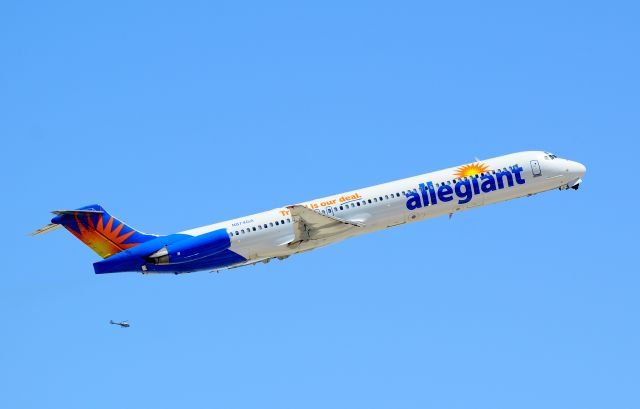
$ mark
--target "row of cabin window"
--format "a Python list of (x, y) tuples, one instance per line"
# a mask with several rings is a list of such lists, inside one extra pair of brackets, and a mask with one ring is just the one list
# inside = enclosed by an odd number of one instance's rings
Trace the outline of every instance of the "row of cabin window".
[[(252, 227), (248, 227), (245, 233), (245, 229), (242, 229), (238, 231), (230, 232), (229, 234), (231, 237), (240, 235), (241, 234), (250, 233), (252, 230), (253, 232), (271, 227), (277, 226), (281, 224), (284, 225), (285, 223), (285, 219), (281, 219), (283, 220), (261, 224)], [(291, 223), (291, 219), (287, 217), (286, 222), (287, 223)]]
[[(472, 178), (478, 178), (487, 174), (491, 174), (495, 175), (497, 171), (498, 172), (503, 171), (507, 171), (507, 167), (504, 168), (480, 173), (473, 176), (466, 176), (458, 179), (454, 179), (447, 181), (437, 183), (434, 185), (436, 188), (446, 184), (449, 185), (454, 184), (458, 181), (463, 180), (469, 180)], [(349, 208), (349, 205), (352, 208), (362, 206), (376, 202), (385, 200), (381, 197), (370, 199), (364, 200), (357, 202), (353, 202), (349, 204), (341, 205), (339, 207), (333, 207), (333, 212), (337, 212), (340, 210), (345, 210)], [(417, 193), (417, 189), (414, 188), (407, 191), (402, 191), (402, 196), (405, 196), (407, 192), (412, 192)], [(385, 195), (384, 198), (387, 199), (394, 198), (394, 193), (391, 193), (389, 198), (389, 195)], [(399, 198), (401, 197), (400, 193), (395, 193), (395, 197)], [(321, 210), (321, 214), (327, 214), (326, 210)], [(510, 166), (511, 169), (518, 167), (517, 163), (516, 165)]]
[[(354, 208), (358, 206), (365, 205), (368, 203), (371, 204), (378, 201), (382, 202), (384, 200), (388, 200), (394, 198), (394, 194), (397, 197), (401, 197), (399, 193), (391, 193), (390, 195), (386, 195), (371, 199), (348, 203), (337, 207), (333, 207), (333, 212), (337, 212), (340, 210), (345, 210), (349, 208), (349, 207)], [(320, 211), (316, 210), (323, 214), (327, 214), (324, 209)], [(330, 211), (332, 208), (327, 209)]]

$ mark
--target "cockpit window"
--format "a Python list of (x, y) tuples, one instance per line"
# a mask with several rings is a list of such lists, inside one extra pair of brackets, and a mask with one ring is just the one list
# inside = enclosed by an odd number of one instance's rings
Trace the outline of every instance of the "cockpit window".
[(554, 154), (548, 152), (544, 152), (544, 153), (549, 156), (545, 156), (545, 159), (550, 159), (552, 160), (558, 158), (558, 156)]

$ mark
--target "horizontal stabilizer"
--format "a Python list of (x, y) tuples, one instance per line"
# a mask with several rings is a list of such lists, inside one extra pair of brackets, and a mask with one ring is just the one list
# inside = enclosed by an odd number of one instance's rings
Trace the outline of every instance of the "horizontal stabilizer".
[(50, 223), (35, 231), (31, 233), (31, 236), (34, 236), (44, 234), (62, 227), (62, 226), (63, 225)]
[[(83, 215), (100, 214), (105, 212), (98, 210), (55, 210), (51, 212), (51, 213), (57, 216), (61, 216), (68, 215), (72, 216), (75, 215)], [(31, 233), (31, 236), (39, 235), (53, 231), (61, 227), (63, 227), (62, 224), (55, 223), (51, 223)]]
[(67, 215), (83, 215), (100, 214), (104, 213), (104, 211), (98, 210), (55, 210), (50, 213), (60, 216)]

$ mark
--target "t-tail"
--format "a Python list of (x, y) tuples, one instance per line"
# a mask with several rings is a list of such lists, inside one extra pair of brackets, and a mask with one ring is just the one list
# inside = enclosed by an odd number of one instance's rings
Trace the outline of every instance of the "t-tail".
[(61, 227), (65, 228), (103, 258), (107, 258), (122, 251), (136, 246), (159, 236), (142, 233), (127, 225), (109, 214), (99, 205), (90, 205), (74, 210), (57, 210), (52, 212), (55, 216), (48, 225), (32, 233), (32, 235), (39, 235)]

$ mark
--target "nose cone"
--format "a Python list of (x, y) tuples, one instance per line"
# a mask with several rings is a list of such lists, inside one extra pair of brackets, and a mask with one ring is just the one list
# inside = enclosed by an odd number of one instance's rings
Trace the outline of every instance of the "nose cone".
[(581, 178), (586, 172), (586, 167), (582, 164), (578, 162), (570, 161), (570, 164), (569, 169), (570, 173), (576, 177)]

